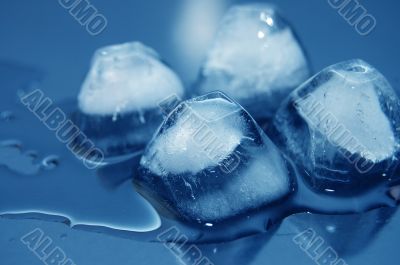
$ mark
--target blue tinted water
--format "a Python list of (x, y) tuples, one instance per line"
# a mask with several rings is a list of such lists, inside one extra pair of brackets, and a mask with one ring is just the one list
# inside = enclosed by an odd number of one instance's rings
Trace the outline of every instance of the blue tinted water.
[[(153, 8), (160, 1), (132, 2), (116, 5), (107, 1), (92, 1), (100, 8), (105, 9), (113, 21), (105, 35), (93, 39), (57, 5), (46, 4), (46, 9), (35, 3), (23, 3), (19, 1), (6, 1), (1, 4), (0, 13), (1, 22), (0, 33), (7, 40), (0, 43), (1, 57), (41, 66), (48, 72), (42, 87), (55, 99), (71, 98), (76, 94), (94, 49), (106, 44), (119, 42), (134, 38), (141, 38), (165, 55), (167, 59), (183, 73), (190, 67), (179, 60), (180, 52), (171, 52), (171, 45), (160, 40), (167, 39), (169, 33), (160, 24), (171, 26), (169, 22), (180, 6), (179, 1), (167, 4), (162, 8)], [(388, 213), (383, 210), (375, 210), (364, 214), (334, 216), (326, 215), (297, 214), (286, 218), (275, 233), (246, 238), (230, 243), (208, 245), (201, 249), (217, 264), (312, 264), (312, 260), (292, 242), (293, 235), (311, 226), (334, 247), (341, 246), (340, 253), (345, 257), (348, 264), (396, 264), (400, 257), (397, 249), (400, 218), (399, 213)], [(384, 4), (373, 1), (362, 1), (378, 20), (378, 28), (371, 36), (361, 37), (324, 2), (314, 0), (309, 3), (284, 1), (278, 3), (295, 25), (309, 53), (316, 70), (333, 63), (349, 58), (360, 57), (370, 62), (383, 72), (395, 87), (400, 84), (396, 65), (399, 57), (399, 37), (395, 33), (397, 22), (396, 1), (389, 1)], [(75, 201), (81, 203), (88, 199), (87, 209), (94, 206), (116, 212), (106, 201), (114, 191), (103, 197), (104, 206), (89, 201), (93, 194), (103, 194), (102, 186), (115, 189), (115, 181), (91, 175), (85, 179), (69, 174), (63, 176), (74, 180), (73, 189), (61, 195), (51, 188), (59, 179), (57, 174), (65, 167), (80, 167), (81, 163), (71, 156), (65, 163), (61, 148), (44, 126), (32, 118), (29, 126), (15, 129), (6, 135), (0, 130), (1, 138), (14, 141), (5, 144), (8, 153), (0, 158), (10, 161), (10, 152), (18, 155), (18, 150), (22, 150), (27, 164), (35, 157), (34, 163), (21, 173), (9, 168), (1, 167), (2, 183), (0, 189), (15, 198), (16, 209), (32, 209), (29, 199), (38, 197), (43, 199), (46, 193), (56, 196), (57, 200)], [(43, 264), (19, 242), (19, 238), (36, 227), (41, 227), (79, 264), (160, 264), (180, 264), (162, 245), (135, 241), (99, 234), (79, 231), (57, 222), (44, 222), (40, 220), (16, 220), (0, 217), (0, 264)], [(15, 110), (8, 97), (1, 95), (1, 125), (16, 121), (23, 110)], [(33, 184), (41, 192), (35, 192), (27, 187), (19, 189), (25, 192), (12, 194), (12, 183), (18, 191), (17, 178), (30, 186), (36, 176), (44, 186)], [(56, 167), (45, 168), (41, 166), (45, 157), (57, 155)], [(37, 128), (43, 137), (24, 139), (31, 128)], [(48, 208), (43, 207), (43, 212), (61, 213), (62, 208), (52, 209), (52, 202), (44, 202)], [(115, 220), (104, 211), (102, 224), (112, 225)], [(0, 89), (5, 95), (16, 92), (5, 88), (4, 83)], [(133, 196), (127, 186), (121, 189), (125, 196)], [(16, 78), (6, 79), (24, 83), (21, 74)], [(87, 220), (79, 220), (75, 223), (98, 220), (99, 215)], [(137, 209), (120, 203), (122, 208), (132, 211)], [(9, 208), (6, 203), (1, 196), (0, 207)], [(126, 223), (117, 221), (113, 225), (123, 227)], [(1, 68), (1, 76), (10, 76), (4, 72), (6, 68)], [(143, 30), (134, 25), (148, 24)], [(48, 143), (48, 147), (37, 144), (41, 141)], [(81, 193), (83, 200), (73, 199)], [(8, 26), (13, 26), (14, 30), (10, 31)], [(190, 75), (196, 76), (194, 69)], [(127, 26), (128, 20), (133, 27)], [(147, 220), (153, 220), (151, 214)], [(151, 13), (155, 16), (143, 15)], [(83, 168), (79, 172), (86, 173)], [(94, 184), (95, 188), (86, 184)]]
[[(0, 213), (8, 215), (20, 214), (28, 218), (48, 218), (66, 222), (73, 226), (81, 225), (102, 226), (123, 230), (137, 231), (141, 232), (154, 230), (160, 226), (160, 220), (158, 215), (152, 207), (140, 196), (133, 192), (132, 183), (126, 182), (113, 189), (106, 185), (108, 178), (115, 182), (114, 175), (108, 173), (105, 168), (98, 177), (95, 170), (90, 170), (67, 149), (65, 145), (58, 141), (53, 131), (48, 130), (46, 126), (19, 102), (17, 94), (26, 89), (32, 89), (33, 81), (28, 81), (26, 85), (20, 85), (12, 80), (29, 79), (31, 73), (16, 67), (15, 71), (8, 70), (7, 77), (0, 80), (0, 86), (5, 87), (11, 92), (3, 98), (8, 104), (13, 114), (13, 119), (2, 122), (0, 137), (0, 169), (2, 180), (6, 185), (0, 185)], [(68, 104), (58, 104), (54, 102), (68, 114)], [(1, 69), (8, 66), (2, 64)]]
[[(123, 162), (112, 164), (96, 169), (88, 169), (65, 145), (58, 141), (54, 134), (21, 103), (19, 97), (41, 85), (31, 75), (31, 71), (16, 67), (13, 72), (8, 65), (3, 65), (8, 69), (7, 86), (13, 93), (8, 94), (8, 108), (14, 118), (4, 120), (0, 136), (2, 181), (7, 184), (0, 187), (0, 215), (5, 218), (22, 219), (38, 219), (65, 223), (74, 228), (84, 230), (106, 233), (125, 238), (149, 241), (154, 241), (158, 232), (171, 226), (178, 226), (182, 232), (188, 235), (190, 241), (198, 243), (213, 242), (224, 242), (264, 232), (272, 232), (283, 218), (298, 212), (307, 212), (331, 214), (361, 213), (384, 206), (395, 207), (396, 202), (387, 195), (389, 188), (383, 184), (366, 193), (343, 197), (318, 193), (311, 190), (297, 171), (292, 174), (295, 179), (292, 194), (272, 206), (250, 212), (233, 220), (214, 224), (188, 224), (166, 217), (161, 217), (151, 205), (136, 192), (132, 181), (138, 173), (136, 170), (141, 153)], [(73, 113), (77, 104), (72, 100), (53, 104), (58, 106), (66, 113)], [(11, 80), (26, 76), (26, 84), (14, 84)], [(138, 232), (152, 232), (144, 235)]]

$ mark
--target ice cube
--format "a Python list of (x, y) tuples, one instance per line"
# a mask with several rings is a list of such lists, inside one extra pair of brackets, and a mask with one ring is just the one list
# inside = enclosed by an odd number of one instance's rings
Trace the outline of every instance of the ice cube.
[(83, 84), (78, 98), (79, 112), (74, 119), (78, 126), (90, 140), (108, 156), (121, 155), (139, 150), (143, 148), (162, 120), (162, 113), (158, 105), (163, 100), (173, 95), (183, 97), (184, 89), (180, 80), (174, 72), (162, 62), (155, 51), (138, 42), (130, 42), (101, 48), (95, 53), (90, 70)]
[(382, 74), (370, 65), (361, 60), (349, 60), (326, 68), (306, 82), (293, 92), (277, 112), (270, 135), (283, 151), (307, 172), (303, 175), (311, 186), (318, 190), (331, 192), (354, 193), (363, 190), (377, 182), (390, 179), (398, 160), (399, 150), (400, 101), (391, 86)]
[(290, 193), (291, 187), (291, 176), (285, 161), (280, 152), (258, 126), (248, 113), (239, 105), (220, 92), (214, 92), (182, 103), (172, 112), (164, 122), (147, 147), (140, 162), (139, 177), (135, 180), (140, 192), (152, 200), (157, 202), (186, 221), (216, 222), (233, 217), (280, 200)]
[(246, 4), (232, 7), (223, 18), (213, 45), (210, 50), (201, 71), (199, 83), (196, 89), (200, 95), (215, 90), (220, 90), (237, 101), (248, 110), (253, 117), (258, 118), (271, 117), (278, 107), (280, 102), (296, 87), (309, 77), (309, 69), (306, 57), (300, 44), (291, 28), (272, 6), (264, 4)]

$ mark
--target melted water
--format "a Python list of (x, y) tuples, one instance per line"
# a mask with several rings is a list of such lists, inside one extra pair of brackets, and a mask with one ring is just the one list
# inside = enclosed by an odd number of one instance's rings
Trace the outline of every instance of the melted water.
[[(0, 216), (7, 218), (38, 218), (51, 221), (63, 222), (75, 228), (106, 233), (121, 237), (145, 240), (154, 240), (159, 232), (171, 226), (178, 226), (183, 234), (187, 235), (191, 241), (204, 242), (233, 240), (246, 236), (273, 230), (274, 226), (286, 217), (295, 213), (306, 212), (334, 214), (360, 213), (385, 206), (395, 207), (400, 194), (398, 187), (390, 187), (386, 184), (382, 184), (364, 193), (345, 197), (335, 196), (334, 192), (323, 194), (312, 191), (303, 180), (300, 173), (293, 169), (293, 175), (296, 181), (291, 194), (277, 204), (253, 211), (229, 221), (218, 223), (184, 223), (172, 215), (159, 212), (135, 190), (133, 183), (141, 153), (139, 152), (124, 161), (113, 164), (109, 164), (95, 170), (88, 169), (66, 146), (57, 140), (54, 132), (49, 130), (39, 119), (19, 102), (17, 95), (21, 95), (21, 89), (26, 88), (28, 83), (32, 85), (32, 73), (16, 69), (19, 71), (10, 72), (6, 81), (2, 80), (0, 84), (12, 93), (4, 95), (9, 99), (1, 106), (0, 133), (0, 174), (3, 185), (0, 186)], [(54, 104), (67, 113), (72, 113), (76, 107), (74, 101)], [(21, 75), (30, 81), (23, 84), (19, 81), (14, 83), (9, 80), (21, 80)], [(9, 76), (18, 73), (18, 79)]]
[[(133, 185), (120, 179), (115, 179), (109, 172), (119, 172), (106, 167), (97, 172), (86, 168), (81, 161), (74, 156), (65, 145), (58, 141), (54, 132), (49, 130), (38, 118), (20, 103), (17, 95), (22, 95), (24, 90), (31, 89), (31, 84), (35, 84), (32, 71), (17, 67), (11, 68), (7, 65), (3, 68), (8, 70), (7, 75), (3, 76), (0, 85), (7, 92), (1, 106), (0, 112), (6, 108), (8, 113), (12, 113), (12, 119), (0, 120), (0, 172), (2, 184), (0, 188), (0, 215), (12, 218), (42, 218), (46, 220), (65, 222), (69, 225), (86, 229), (86, 226), (98, 229), (102, 227), (110, 229), (141, 232), (154, 230), (160, 226), (160, 218), (151, 205), (139, 195), (133, 191)], [(55, 104), (68, 114), (70, 104)], [(118, 180), (120, 185), (114, 185)], [(129, 170), (124, 173), (129, 174)]]

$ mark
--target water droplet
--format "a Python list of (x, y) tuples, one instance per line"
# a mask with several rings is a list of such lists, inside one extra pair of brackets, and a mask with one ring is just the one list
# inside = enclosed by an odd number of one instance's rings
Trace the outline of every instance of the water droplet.
[(14, 119), (15, 117), (12, 111), (9, 111), (8, 110), (0, 112), (0, 120), (3, 121), (10, 121)]
[(326, 229), (329, 233), (333, 233), (336, 232), (336, 227), (333, 225), (328, 225), (327, 224)]
[(44, 167), (44, 168), (49, 170), (53, 169), (59, 165), (59, 157), (55, 155), (51, 155), (43, 159), (42, 164)]
[(25, 155), (32, 158), (32, 159), (36, 159), (38, 157), (38, 153), (36, 151), (32, 150), (29, 150), (25, 152)]
[(5, 140), (0, 142), (0, 146), (7, 147), (14, 147), (20, 149), (22, 145), (22, 143), (20, 141), (16, 140)]

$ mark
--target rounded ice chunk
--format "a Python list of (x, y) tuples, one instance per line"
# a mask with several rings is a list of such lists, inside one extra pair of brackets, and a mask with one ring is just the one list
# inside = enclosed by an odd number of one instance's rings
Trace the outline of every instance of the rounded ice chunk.
[(158, 54), (152, 49), (138, 42), (127, 43), (109, 46), (97, 50), (92, 61), (92, 66), (84, 82), (78, 98), (80, 108), (85, 114), (100, 115), (113, 115), (117, 113), (157, 108), (157, 104), (171, 95), (183, 96), (184, 90), (183, 86), (180, 80), (173, 71), (160, 61)]
[(202, 68), (199, 83), (196, 89), (200, 95), (215, 90), (220, 90), (239, 102), (243, 106), (256, 118), (271, 117), (278, 107), (280, 102), (296, 87), (309, 77), (309, 69), (306, 57), (300, 44), (292, 30), (282, 17), (278, 13), (274, 7), (264, 4), (246, 4), (232, 7), (223, 18), (215, 39)]
[(292, 93), (276, 114), (271, 132), (271, 136), (282, 149), (299, 165), (305, 169), (305, 176), (310, 185), (318, 190), (340, 193), (354, 193), (384, 180), (390, 180), (392, 174), (395, 169), (399, 155), (400, 100), (384, 76), (370, 65), (361, 60), (350, 60), (326, 68), (306, 82)]
[(164, 122), (147, 147), (140, 162), (139, 177), (135, 179), (140, 192), (147, 197), (173, 212), (179, 217), (188, 221), (203, 222), (216, 222), (236, 216), (257, 208), (266, 206), (283, 198), (290, 193), (292, 185), (290, 172), (283, 157), (279, 151), (245, 110), (222, 93), (216, 92), (180, 103)]
[(101, 149), (106, 157), (122, 156), (143, 149), (163, 119), (162, 110), (159, 105), (164, 100), (172, 96), (179, 98), (184, 97), (184, 88), (178, 76), (166, 65), (162, 61), (154, 50), (138, 42), (131, 42), (104, 47), (96, 51), (92, 61), (92, 66), (82, 86), (78, 99), (79, 111), (73, 115), (74, 121), (85, 135), (76, 140), (78, 146), (89, 138), (95, 146)]

